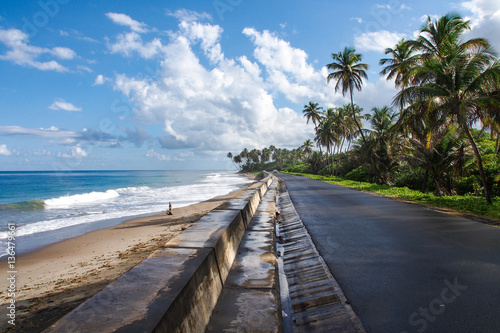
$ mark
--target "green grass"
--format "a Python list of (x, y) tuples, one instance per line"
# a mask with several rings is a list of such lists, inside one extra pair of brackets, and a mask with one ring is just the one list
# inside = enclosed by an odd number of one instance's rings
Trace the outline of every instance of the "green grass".
[(314, 179), (321, 179), (326, 182), (355, 189), (356, 190), (370, 192), (386, 196), (410, 201), (422, 204), (436, 207), (452, 209), (460, 212), (471, 213), (495, 219), (500, 219), (500, 198), (493, 198), (493, 205), (488, 205), (484, 198), (472, 196), (461, 196), (457, 195), (449, 196), (443, 196), (439, 197), (431, 193), (424, 193), (404, 187), (398, 187), (348, 180), (337, 177), (324, 177), (317, 175), (298, 173), (289, 173), (296, 175), (308, 177)]

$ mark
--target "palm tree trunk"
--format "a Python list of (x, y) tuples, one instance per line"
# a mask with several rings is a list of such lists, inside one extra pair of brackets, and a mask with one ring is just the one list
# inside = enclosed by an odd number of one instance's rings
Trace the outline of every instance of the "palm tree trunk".
[(424, 193), (428, 192), (427, 191), (427, 187), (429, 175), (429, 171), (427, 168), (425, 171), (423, 184), (421, 192)]
[(335, 149), (333, 149), (332, 154), (332, 175), (335, 175)]
[(492, 204), (492, 202), (490, 192), (487, 183), (485, 173), (483, 167), (482, 160), (479, 151), (475, 142), (468, 128), (465, 124), (464, 129), (467, 137), (473, 149), (477, 162), (479, 171), (484, 188), (485, 197), (488, 204)]
[(500, 132), (497, 132), (496, 141), (495, 150), (495, 154), (497, 154), (498, 156), (499, 150), (499, 144)]
[(350, 88), (350, 95), (352, 111), (353, 115), (353, 119), (358, 128), (359, 131), (362, 137), (363, 141), (366, 147), (366, 144), (367, 146), (366, 140), (363, 133), (361, 128), (356, 118), (356, 113), (355, 113), (353, 100), (352, 85)]

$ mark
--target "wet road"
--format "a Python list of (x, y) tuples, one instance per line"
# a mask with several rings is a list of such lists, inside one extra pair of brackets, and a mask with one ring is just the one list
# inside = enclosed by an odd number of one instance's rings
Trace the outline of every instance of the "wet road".
[(360, 192), (302, 177), (280, 174), (296, 208), (317, 247), (367, 331), (384, 333), (399, 332), (500, 332), (500, 229), (463, 218), (440, 213), (424, 208)]

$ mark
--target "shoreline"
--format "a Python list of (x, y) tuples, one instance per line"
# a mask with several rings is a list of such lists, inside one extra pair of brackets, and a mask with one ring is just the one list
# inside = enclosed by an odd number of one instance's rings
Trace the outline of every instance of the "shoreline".
[[(224, 205), (226, 201), (250, 185), (247, 183), (241, 188), (224, 195), (201, 202), (173, 209), (173, 215), (159, 214), (130, 219), (116, 225), (96, 230), (46, 246), (34, 251), (18, 255), (16, 259), (17, 278), (16, 283), (16, 325), (12, 326), (4, 319), (0, 324), (0, 331), (11, 329), (20, 332), (26, 331), (33, 332), (41, 331), (114, 280), (149, 256), (153, 252), (161, 247), (169, 240), (187, 228), (208, 212)], [(8, 281), (5, 279), (0, 281), (0, 301), (3, 318), (7, 318), (6, 305), (11, 299), (7, 297)], [(0, 271), (8, 272), (6, 258), (0, 261)], [(255, 177), (252, 175), (247, 175), (250, 181)]]

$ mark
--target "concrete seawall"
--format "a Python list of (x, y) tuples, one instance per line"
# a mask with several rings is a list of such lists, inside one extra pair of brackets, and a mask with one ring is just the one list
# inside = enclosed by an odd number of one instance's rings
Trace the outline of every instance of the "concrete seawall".
[(204, 332), (235, 258), (239, 246), (248, 226), (274, 177), (270, 175), (241, 192), (241, 196), (229, 200), (223, 208), (208, 213), (192, 226), (168, 242), (163, 249), (156, 251), (149, 257), (80, 305), (49, 328), (45, 332)]

